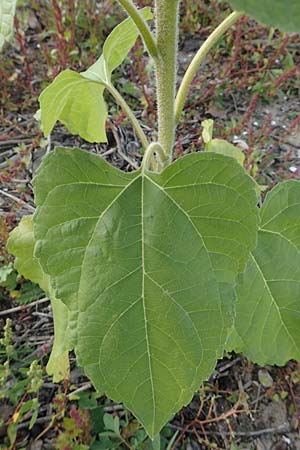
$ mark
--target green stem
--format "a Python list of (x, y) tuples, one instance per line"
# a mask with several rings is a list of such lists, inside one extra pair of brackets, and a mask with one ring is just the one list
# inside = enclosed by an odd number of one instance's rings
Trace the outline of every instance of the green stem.
[(171, 161), (175, 135), (174, 105), (175, 101), (176, 66), (177, 44), (178, 22), (178, 9), (180, 0), (156, 0), (155, 5), (157, 45), (159, 57), (156, 61), (157, 104), (158, 110), (158, 140), (162, 147), (169, 161)]
[(199, 67), (205, 58), (208, 53), (211, 49), (225, 33), (236, 21), (242, 17), (243, 13), (237, 12), (233, 12), (213, 31), (200, 48), (192, 60), (184, 76), (180, 86), (176, 97), (175, 106), (175, 118), (176, 124), (179, 122), (180, 116), (182, 112), (188, 89)]
[(110, 84), (105, 84), (106, 89), (108, 90), (115, 99), (119, 105), (120, 105), (124, 112), (130, 120), (136, 132), (136, 133), (140, 140), (144, 149), (146, 149), (149, 145), (147, 138), (133, 112), (125, 100), (117, 90)]
[(119, 2), (127, 12), (132, 19), (139, 31), (143, 39), (147, 49), (149, 53), (154, 59), (158, 57), (158, 51), (156, 43), (152, 33), (148, 25), (141, 15), (140, 15), (139, 11), (136, 7), (131, 0), (118, 0)]

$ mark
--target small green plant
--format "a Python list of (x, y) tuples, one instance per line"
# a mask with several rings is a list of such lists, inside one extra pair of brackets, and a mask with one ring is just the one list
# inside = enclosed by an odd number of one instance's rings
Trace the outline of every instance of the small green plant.
[[(229, 143), (212, 138), (212, 123), (202, 124), (206, 152), (193, 153), (173, 162), (175, 131), (180, 119), (189, 86), (206, 55), (224, 34), (245, 12), (266, 24), (294, 32), (300, 31), (300, 12), (298, 0), (291, 0), (288, 5), (282, 0), (234, 0), (230, 2), (238, 11), (231, 13), (205, 41), (191, 62), (176, 93), (177, 41), (180, 0), (157, 0), (154, 7), (155, 33), (147, 26), (153, 15), (149, 8), (138, 10), (130, 0), (118, 0), (130, 16), (114, 29), (105, 42), (101, 57), (85, 72), (63, 71), (40, 96), (41, 122), (45, 135), (49, 135), (58, 119), (72, 132), (91, 142), (106, 142), (107, 104), (103, 92), (110, 93), (131, 121), (139, 139), (144, 156), (140, 169), (128, 174), (115, 169), (99, 157), (76, 148), (58, 148), (45, 157), (34, 181), (36, 212), (33, 217), (25, 217), (11, 235), (7, 248), (16, 256), (15, 268), (25, 276), (37, 283), (50, 295), (54, 314), (55, 342), (47, 370), (58, 380), (68, 375), (68, 351), (75, 349), (78, 361), (97, 389), (129, 408), (157, 443), (159, 431), (180, 408), (189, 402), (200, 383), (208, 378), (225, 348), (242, 351), (255, 362), (282, 364), (290, 358), (300, 359), (300, 185), (296, 180), (280, 184), (267, 196), (262, 208), (257, 208), (259, 188), (243, 167), (243, 154)], [(155, 67), (158, 119), (157, 138), (149, 139), (127, 103), (112, 83), (112, 72), (123, 62), (140, 33)]]
[(0, 401), (11, 406), (13, 412), (8, 420), (0, 424), (6, 427), (9, 446), (4, 448), (14, 449), (17, 438), (17, 426), (23, 421), (29, 419), (29, 423), (28, 427), (30, 431), (36, 422), (40, 405), (39, 400), (39, 392), (43, 384), (43, 371), (38, 360), (34, 359), (31, 363), (25, 364), (20, 367), (18, 360), (20, 357), (13, 343), (13, 336), (12, 323), (11, 319), (7, 319), (4, 328), (4, 335), (0, 340)]

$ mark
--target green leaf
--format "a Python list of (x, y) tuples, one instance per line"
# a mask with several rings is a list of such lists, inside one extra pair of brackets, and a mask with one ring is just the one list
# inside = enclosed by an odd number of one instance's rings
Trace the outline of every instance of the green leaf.
[(115, 434), (120, 435), (120, 429), (119, 417), (117, 416), (112, 416), (111, 414), (105, 413), (103, 417), (103, 419), (106, 430), (113, 431)]
[(289, 0), (287, 3), (286, 0), (228, 0), (233, 9), (244, 12), (263, 24), (271, 27), (275, 27), (289, 33), (300, 33), (300, 13), (299, 0)]
[(243, 165), (245, 158), (244, 153), (238, 148), (225, 140), (221, 139), (213, 139), (208, 143), (207, 143), (205, 147), (207, 151), (216, 153), (231, 157), (232, 158), (236, 159), (239, 163), (239, 164)]
[[(88, 142), (107, 142), (105, 127), (107, 116), (107, 107), (103, 95), (105, 87), (111, 83), (111, 74), (124, 60), (138, 37), (138, 30), (132, 19), (128, 18), (116, 27), (108, 37), (103, 46), (103, 53), (97, 61), (87, 71), (80, 73), (67, 69), (59, 74), (55, 79), (42, 93), (39, 98), (41, 111), (41, 125), (45, 136), (49, 135), (58, 120), (62, 122), (72, 134), (78, 134)], [(140, 12), (146, 21), (152, 19), (152, 14), (150, 8), (144, 8)]]
[(7, 428), (7, 436), (8, 436), (11, 447), (9, 448), (13, 448), (13, 446), (15, 443), (17, 435), (17, 424), (13, 422), (14, 423), (10, 423)]
[(242, 165), (243, 165), (245, 157), (242, 151), (238, 148), (225, 140), (221, 139), (213, 139), (213, 132), (214, 122), (211, 118), (206, 120), (202, 121), (201, 125), (203, 129), (202, 132), (202, 136), (205, 146), (205, 151), (212, 152), (220, 154), (231, 157), (235, 159)]
[(53, 347), (47, 367), (48, 374), (53, 375), (54, 383), (69, 377), (69, 365), (68, 352), (72, 347), (69, 341), (69, 322), (68, 317), (69, 313), (67, 308), (63, 302), (56, 298), (49, 282), (49, 276), (43, 271), (37, 258), (34, 257), (34, 249), (35, 243), (33, 231), (33, 216), (24, 216), (21, 220), (19, 224), (10, 234), (7, 245), (8, 251), (15, 256), (15, 267), (19, 273), (33, 282), (39, 284), (42, 289), (48, 293), (52, 304), (54, 325), (55, 337)]
[(41, 118), (42, 130), (47, 137), (58, 120), (64, 124), (70, 133), (79, 135), (88, 142), (107, 142), (105, 126), (107, 115), (107, 108), (103, 97), (104, 87), (102, 84), (91, 81), (87, 79), (80, 74), (68, 69), (59, 74), (55, 79), (42, 93), (39, 98), (41, 111)]
[(1, 0), (0, 5), (0, 52), (5, 42), (9, 41), (12, 37), (13, 31), (14, 18), (17, 0)]
[(38, 260), (33, 257), (34, 247), (35, 244), (33, 232), (33, 220), (32, 216), (23, 216), (19, 224), (10, 234), (7, 244), (7, 250), (15, 256), (14, 266), (17, 271), (26, 278), (39, 285), (45, 292), (49, 292), (49, 278), (43, 271)]
[(15, 289), (15, 288), (17, 284), (17, 274), (14, 269), (12, 264), (10, 262), (10, 264), (0, 267), (0, 287), (3, 287), (10, 290)]
[(233, 349), (244, 352), (247, 357), (261, 365), (272, 364), (283, 365), (290, 359), (300, 359), (300, 256), (300, 183), (296, 181), (288, 181), (278, 185), (268, 194), (261, 210), (261, 228), (259, 232), (257, 247), (250, 257), (245, 273), (239, 276), (237, 286), (237, 304), (235, 324), (235, 331), (231, 337), (227, 347)]
[(53, 314), (54, 328), (54, 340), (52, 350), (46, 368), (48, 374), (53, 376), (53, 382), (59, 382), (63, 380), (69, 379), (70, 368), (69, 359), (69, 351), (73, 349), (72, 340), (71, 342), (69, 328), (70, 324), (68, 307), (60, 300), (55, 297), (54, 293), (51, 293), (51, 301)]
[(50, 276), (57, 295), (68, 307), (72, 318), (75, 349), (79, 361), (97, 389), (102, 390), (116, 401), (122, 401), (139, 419), (152, 438), (184, 404), (189, 402), (200, 382), (209, 376), (222, 352), (231, 318), (232, 289), (226, 287), (244, 267), (250, 252), (256, 245), (257, 213), (254, 182), (234, 159), (210, 153), (191, 154), (176, 162), (159, 174), (141, 170), (126, 174), (112, 167), (99, 157), (77, 149), (59, 148), (45, 157), (34, 181), (37, 209), (35, 217), (36, 254), (43, 268)]

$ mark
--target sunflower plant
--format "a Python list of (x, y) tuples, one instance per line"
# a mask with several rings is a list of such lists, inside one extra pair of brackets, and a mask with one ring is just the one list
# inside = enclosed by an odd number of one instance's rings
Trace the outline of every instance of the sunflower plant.
[[(176, 127), (180, 121), (187, 93), (196, 72), (208, 53), (224, 33), (246, 13), (266, 25), (290, 32), (300, 31), (299, 0), (272, 0), (230, 0), (233, 11), (209, 36), (192, 59), (177, 91), (176, 85), (179, 0), (157, 0), (152, 8), (138, 9), (131, 0), (119, 0), (129, 17), (114, 29), (105, 42), (100, 58), (84, 72), (62, 71), (40, 95), (42, 129), (47, 137), (57, 121), (89, 142), (106, 142), (107, 107), (105, 92), (112, 96), (131, 121), (144, 154), (140, 169), (127, 173), (117, 170), (100, 157), (75, 148), (57, 148), (45, 156), (34, 181), (36, 211), (33, 217), (26, 216), (11, 234), (7, 248), (16, 256), (15, 265), (19, 272), (41, 285), (51, 298), (54, 316), (55, 340), (48, 368), (56, 381), (68, 375), (68, 352), (74, 348), (79, 363), (96, 388), (117, 402), (123, 402), (153, 438), (178, 410), (189, 402), (201, 382), (209, 377), (225, 349), (240, 351), (259, 364), (284, 364), (289, 358), (300, 359), (300, 182), (288, 181), (277, 185), (267, 196), (261, 208), (257, 207), (259, 191), (255, 182), (243, 168), (241, 153), (228, 142), (212, 139), (209, 122), (204, 125), (205, 151), (189, 154), (174, 161), (174, 140)], [(158, 121), (152, 137), (147, 136), (124, 98), (112, 83), (112, 72), (124, 61), (139, 34), (142, 38), (155, 70)]]

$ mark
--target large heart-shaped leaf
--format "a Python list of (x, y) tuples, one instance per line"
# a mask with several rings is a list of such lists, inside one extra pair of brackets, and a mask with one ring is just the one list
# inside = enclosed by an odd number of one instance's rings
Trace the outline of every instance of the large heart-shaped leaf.
[(5, 42), (11, 38), (13, 31), (13, 25), (16, 6), (17, 0), (1, 0), (0, 5), (0, 50), (1, 50)]
[(15, 256), (15, 267), (19, 273), (33, 282), (39, 284), (42, 289), (49, 295), (52, 305), (55, 337), (51, 355), (47, 367), (48, 374), (53, 375), (54, 382), (58, 382), (69, 377), (69, 365), (68, 350), (72, 349), (68, 337), (68, 310), (65, 304), (60, 300), (56, 298), (50, 284), (49, 276), (44, 273), (37, 258), (34, 257), (34, 249), (35, 243), (33, 231), (33, 220), (32, 216), (24, 216), (21, 220), (19, 224), (10, 234), (7, 246), (8, 251)]
[(228, 0), (232, 7), (238, 11), (242, 11), (251, 16), (261, 23), (271, 27), (275, 27), (287, 32), (292, 33), (290, 32), (300, 33), (300, 11), (299, 0), (289, 0), (288, 2), (284, 0)]
[[(60, 73), (50, 85), (40, 95), (41, 118), (42, 128), (45, 135), (49, 135), (57, 121), (62, 122), (72, 134), (77, 134), (89, 142), (107, 142), (105, 127), (107, 116), (107, 107), (103, 96), (104, 90), (111, 82), (111, 74), (124, 60), (138, 37), (138, 30), (132, 19), (128, 18), (116, 27), (107, 38), (103, 47), (103, 53), (97, 61), (87, 71), (80, 73), (68, 69)], [(150, 8), (144, 8), (139, 12), (147, 21), (153, 17)]]
[(244, 353), (252, 360), (262, 365), (269, 364), (283, 365), (289, 359), (300, 359), (300, 215), (300, 181), (288, 181), (277, 186), (268, 194), (261, 210), (261, 228), (259, 232), (257, 247), (250, 257), (245, 273), (238, 277), (237, 294), (238, 299), (235, 323), (235, 329), (229, 340), (228, 348)]
[(229, 324), (232, 299), (230, 285), (249, 257), (249, 250), (255, 247), (257, 223), (255, 184), (234, 159), (210, 153), (191, 154), (172, 164), (159, 175), (141, 169), (132, 173), (123, 173), (112, 167), (100, 158), (77, 149), (57, 149), (45, 158), (34, 182), (37, 207), (35, 218), (35, 235), (38, 241), (35, 250), (44, 270), (49, 273), (57, 294), (69, 308), (76, 351), (79, 361), (98, 389), (117, 401), (122, 401), (140, 420), (152, 438), (178, 409), (189, 401), (202, 380), (210, 375), (217, 358), (221, 356)]

